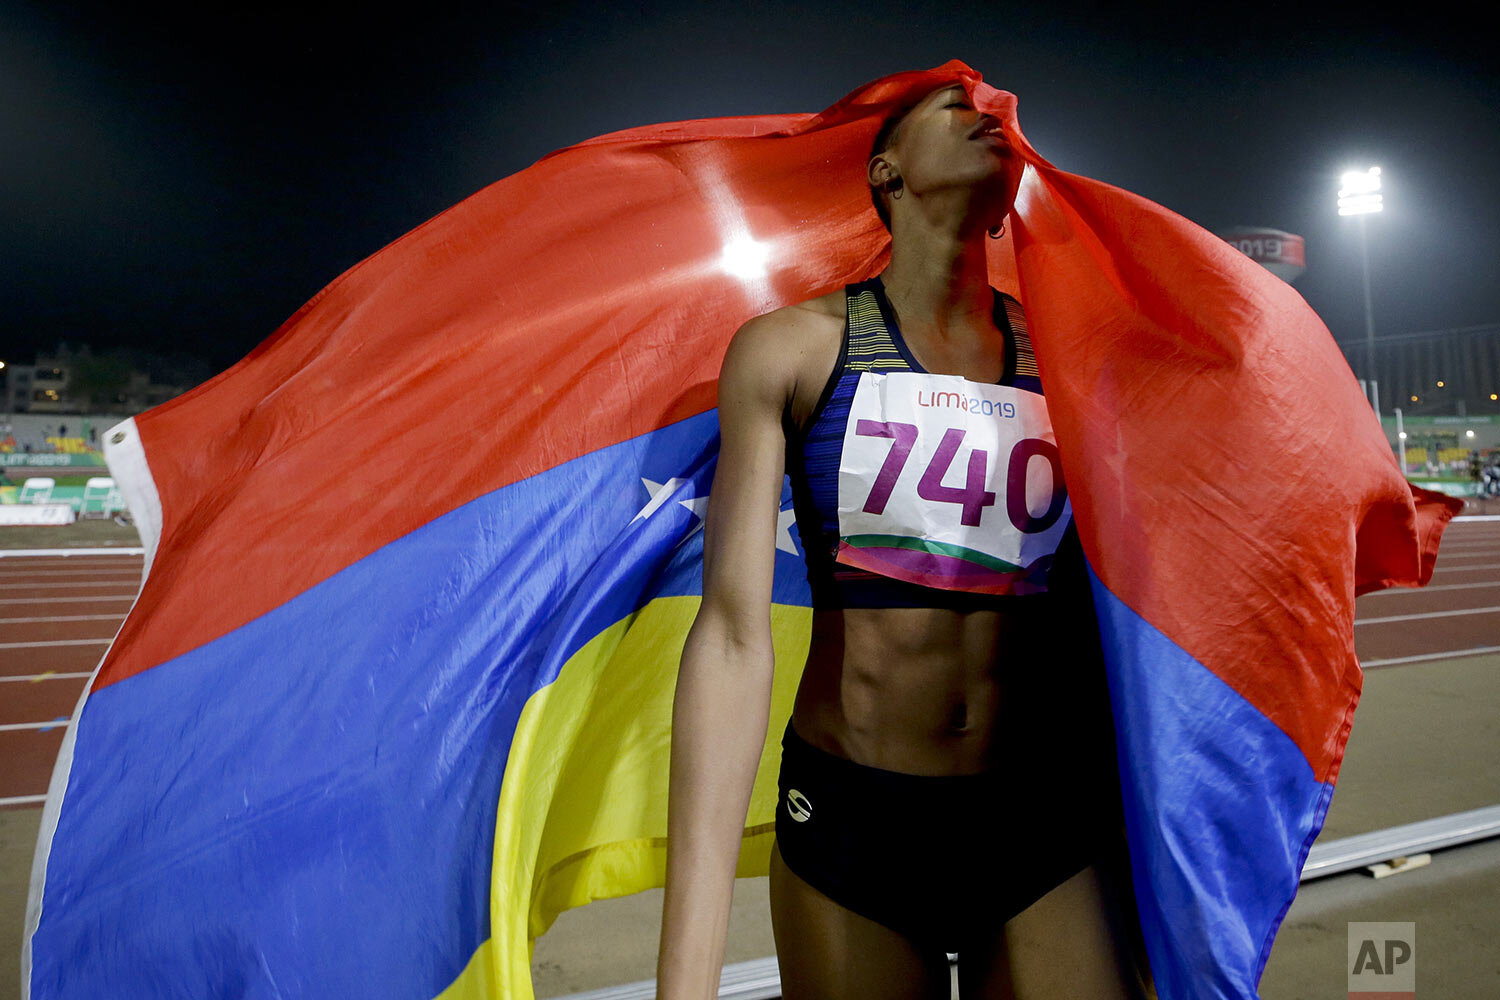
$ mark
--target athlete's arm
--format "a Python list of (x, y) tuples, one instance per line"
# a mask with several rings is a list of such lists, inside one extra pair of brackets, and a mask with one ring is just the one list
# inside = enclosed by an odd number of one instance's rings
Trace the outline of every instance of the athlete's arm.
[(786, 337), (795, 321), (781, 312), (749, 320), (735, 335), (722, 365), (719, 386), (720, 452), (705, 525), (702, 605), (686, 640), (674, 697), (669, 790), (667, 876), (657, 975), (660, 1000), (707, 1000), (717, 995), (742, 830), (768, 724), (774, 662), (770, 616), (776, 526), (783, 480), (785, 441), (781, 420), (796, 383)]

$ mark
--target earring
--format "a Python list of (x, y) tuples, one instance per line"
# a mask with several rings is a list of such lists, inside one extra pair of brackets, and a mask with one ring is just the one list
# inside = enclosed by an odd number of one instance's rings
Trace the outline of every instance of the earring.
[(1005, 233), (1005, 222), (1004, 221), (997, 227), (991, 227), (988, 232), (989, 238), (994, 239), (1000, 239)]
[(897, 178), (888, 185), (887, 189), (891, 198), (896, 201), (901, 198), (904, 187), (903, 183), (900, 178)]

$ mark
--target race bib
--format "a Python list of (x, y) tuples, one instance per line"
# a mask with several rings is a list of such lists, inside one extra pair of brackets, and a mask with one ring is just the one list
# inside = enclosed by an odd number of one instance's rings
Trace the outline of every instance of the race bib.
[(908, 372), (864, 373), (857, 386), (846, 427), (838, 479), (839, 562), (929, 587), (985, 593), (1034, 593), (1046, 590), (1046, 574), (1072, 515), (1051, 424), (1042, 395), (1006, 386), (970, 382), (960, 376)]

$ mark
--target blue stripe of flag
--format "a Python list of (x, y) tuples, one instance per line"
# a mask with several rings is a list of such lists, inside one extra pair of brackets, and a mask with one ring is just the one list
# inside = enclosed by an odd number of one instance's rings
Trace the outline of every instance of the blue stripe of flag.
[(1122, 793), (1138, 908), (1152, 969), (1161, 1000), (1253, 999), (1274, 935), (1296, 891), (1303, 860), (1322, 825), (1334, 786), (1316, 780), (1311, 767), (1295, 743), (1262, 713), (1110, 592), (1090, 569), (1108, 674), (1122, 773)]
[[(650, 517), (632, 520), (649, 499), (641, 480), (685, 479), (678, 497), (706, 496), (718, 442), (711, 412), (592, 454), (472, 501), (368, 556), (273, 611), (189, 653), (91, 695), (80, 717), (74, 762), (49, 862), (41, 922), (33, 940), (33, 998), (291, 996), (426, 998), (448, 986), (489, 934), (490, 867), (496, 804), (515, 724), (525, 703), (592, 636), (659, 595), (700, 593), (701, 537), (693, 511), (671, 500)], [(800, 560), (778, 557), (777, 601), (808, 603)], [(246, 574), (261, 560), (298, 557), (265, 544), (247, 557)]]

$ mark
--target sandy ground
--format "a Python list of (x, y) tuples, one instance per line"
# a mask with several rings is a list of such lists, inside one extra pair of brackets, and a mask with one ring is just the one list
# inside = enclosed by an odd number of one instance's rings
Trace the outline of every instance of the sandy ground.
[(137, 547), (142, 543), (134, 526), (116, 524), (112, 519), (89, 518), (70, 525), (50, 526), (24, 526), (10, 525), (0, 526), (0, 549), (38, 549), (92, 547)]
[(18, 997), (20, 982), (20, 945), (23, 930), (27, 891), (33, 853), (42, 812), (40, 807), (16, 810), (0, 811), (0, 941), (5, 945), (0, 951), (0, 998)]

